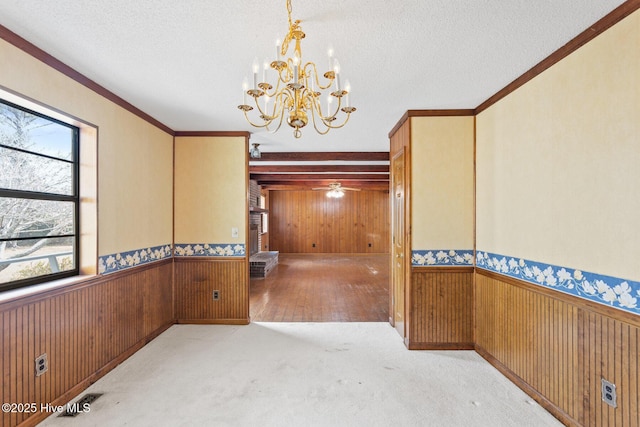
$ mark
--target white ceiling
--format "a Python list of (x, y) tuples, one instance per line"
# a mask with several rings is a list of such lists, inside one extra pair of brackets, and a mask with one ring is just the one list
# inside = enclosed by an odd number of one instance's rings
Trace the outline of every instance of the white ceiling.
[(237, 106), (242, 100), (241, 83), (248, 74), (254, 57), (265, 58), (275, 56), (275, 38), (283, 38), (287, 30), (286, 0), (100, 0), (1, 0), (0, 23), (174, 130), (252, 131), (251, 142), (260, 142), (262, 151), (388, 151), (388, 134), (407, 109), (461, 109), (474, 108), (622, 3), (618, 0), (327, 0), (292, 0), (293, 19), (301, 19), (306, 36), (303, 42), (303, 59), (327, 65), (326, 47), (333, 45), (344, 77), (352, 82), (351, 102), (357, 109), (347, 126), (320, 137), (308, 126), (297, 141), (286, 124), (274, 135), (248, 126)]

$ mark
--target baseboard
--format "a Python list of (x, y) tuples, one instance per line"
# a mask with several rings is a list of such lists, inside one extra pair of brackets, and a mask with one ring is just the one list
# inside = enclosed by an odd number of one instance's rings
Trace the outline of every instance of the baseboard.
[(488, 362), (528, 395), (566, 426), (575, 427), (581, 427), (581, 424), (579, 423), (568, 414), (545, 397), (532, 387), (483, 348), (481, 346), (475, 345), (475, 351)]
[(441, 343), (419, 342), (412, 342), (407, 339), (406, 338), (405, 343), (406, 347), (410, 350), (474, 350), (475, 348), (474, 343)]
[(223, 325), (247, 325), (250, 323), (250, 319), (249, 318), (245, 319), (177, 319), (176, 324), (200, 324)]

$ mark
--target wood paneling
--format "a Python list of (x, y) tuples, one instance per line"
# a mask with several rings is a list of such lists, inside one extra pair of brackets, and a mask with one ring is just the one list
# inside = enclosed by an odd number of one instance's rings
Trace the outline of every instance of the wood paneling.
[[(586, 310), (579, 310), (578, 334), (580, 357), (577, 367), (582, 401), (582, 413), (578, 420), (585, 426), (627, 426), (636, 427), (640, 426), (640, 327)], [(612, 408), (601, 401), (601, 377), (617, 385), (617, 408)]]
[[(0, 305), (0, 336), (3, 342), (0, 357), (3, 378), (0, 399), (3, 403), (36, 403), (38, 409), (43, 404), (64, 405), (71, 398), (118, 364), (174, 322), (172, 302), (172, 261), (164, 261), (142, 267), (96, 278), (89, 281), (9, 302)], [(38, 412), (34, 414), (0, 413), (1, 426), (14, 426), (26, 420), (25, 425), (33, 425), (51, 414)], [(47, 352), (49, 371), (37, 378), (35, 374), (35, 357)]]
[[(212, 323), (249, 324), (249, 290), (248, 263), (245, 258), (215, 258), (189, 259), (175, 258), (175, 310), (178, 323)], [(213, 300), (213, 290), (219, 291), (220, 300)]]
[[(476, 322), (475, 330), (476, 350), (566, 424), (592, 426), (640, 426), (639, 410), (640, 406), (639, 374), (640, 320), (636, 323), (626, 323), (627, 315), (616, 319), (615, 312), (585, 303), (579, 298), (546, 290), (514, 279), (501, 280), (500, 276), (480, 271), (476, 276), (475, 300)], [(601, 377), (617, 384), (618, 408), (614, 410), (601, 400)]]
[(430, 267), (426, 268), (413, 268), (411, 278), (411, 293), (409, 297), (410, 304), (408, 319), (410, 323), (407, 345), (409, 349), (473, 349), (473, 268), (458, 267), (452, 268)]
[(389, 253), (389, 194), (385, 191), (362, 191), (358, 192), (346, 191), (344, 197), (339, 199), (328, 198), (325, 191), (270, 191), (270, 250), (286, 253)]

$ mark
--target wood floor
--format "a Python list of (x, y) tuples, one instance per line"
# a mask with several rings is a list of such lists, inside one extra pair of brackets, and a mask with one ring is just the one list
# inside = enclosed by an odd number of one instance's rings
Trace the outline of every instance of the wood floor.
[(279, 254), (279, 265), (265, 279), (251, 279), (250, 296), (250, 311), (251, 321), (276, 322), (387, 322), (389, 318), (389, 254), (348, 255), (338, 254)]

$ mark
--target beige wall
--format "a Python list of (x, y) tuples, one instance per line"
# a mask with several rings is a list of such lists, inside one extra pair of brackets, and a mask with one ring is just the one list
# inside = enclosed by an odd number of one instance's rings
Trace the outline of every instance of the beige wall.
[(479, 115), (477, 119), (477, 249), (634, 280), (640, 280), (640, 234), (638, 222), (640, 208), (640, 12), (636, 12)]
[[(248, 185), (247, 160), (248, 147), (246, 137), (176, 137), (175, 144), (175, 244), (205, 243), (228, 244), (245, 244), (248, 219), (247, 191)], [(232, 228), (238, 228), (239, 233), (237, 238), (232, 238)]]
[(473, 203), (474, 145), (474, 117), (411, 117), (411, 164), (412, 250), (447, 249), (473, 249), (474, 240), (473, 235), (474, 211)]
[(129, 112), (4, 41), (0, 41), (0, 85), (8, 89), (97, 126), (98, 130), (98, 226), (99, 240), (98, 255), (103, 255), (172, 243), (172, 199), (173, 137), (165, 132)]

